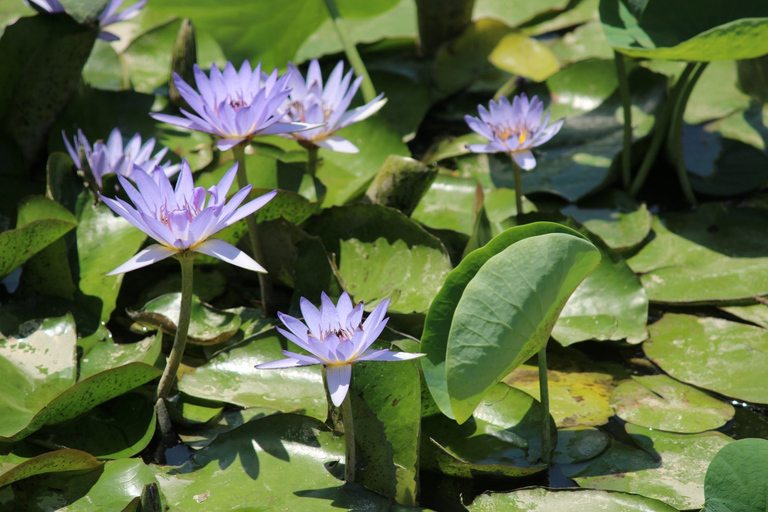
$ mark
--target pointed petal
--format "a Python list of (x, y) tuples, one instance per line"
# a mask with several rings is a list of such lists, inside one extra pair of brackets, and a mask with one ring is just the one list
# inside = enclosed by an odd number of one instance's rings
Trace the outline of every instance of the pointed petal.
[[(298, 367), (304, 366), (308, 366), (309, 364), (294, 358), (287, 358), (289, 359), (278, 360), (260, 364), (255, 366), (256, 369), (280, 369)], [(318, 363), (311, 363), (314, 364), (320, 364)]]
[(321, 316), (320, 312), (310, 301), (303, 297), (300, 298), (300, 308), (303, 316), (304, 322), (315, 337), (318, 338), (322, 335), (321, 320)]
[(381, 350), (367, 350), (355, 359), (358, 361), (400, 361), (418, 358), (426, 354), (418, 353), (396, 352), (387, 349), (383, 349)]
[(343, 137), (334, 135), (334, 136), (327, 137), (322, 139), (318, 139), (313, 141), (315, 145), (337, 152), (350, 154), (359, 152), (359, 148), (351, 142), (344, 138)]
[(532, 170), (536, 165), (536, 161), (531, 151), (521, 151), (523, 152), (511, 153), (514, 160), (522, 169), (527, 170)]
[(349, 389), (351, 377), (351, 365), (345, 364), (340, 365), (330, 365), (326, 367), (326, 373), (328, 388), (333, 404), (338, 407), (341, 405)]
[(167, 258), (179, 252), (164, 245), (154, 244), (141, 251), (120, 266), (105, 275), (115, 275), (138, 269)]
[(191, 249), (193, 250), (217, 258), (237, 266), (253, 271), (266, 273), (266, 270), (249, 256), (239, 249), (228, 243), (215, 238), (211, 238)]

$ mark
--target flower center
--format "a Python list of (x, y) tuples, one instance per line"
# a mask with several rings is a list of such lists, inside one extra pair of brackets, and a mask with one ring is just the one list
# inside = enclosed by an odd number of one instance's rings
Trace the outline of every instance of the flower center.
[(501, 141), (507, 141), (513, 137), (517, 137), (519, 145), (522, 146), (528, 138), (530, 134), (530, 130), (525, 126), (521, 127), (517, 126), (512, 127), (510, 126), (503, 125), (494, 127), (494, 131)]
[(237, 112), (239, 109), (248, 105), (244, 100), (242, 97), (239, 96), (236, 98), (229, 97), (229, 105)]

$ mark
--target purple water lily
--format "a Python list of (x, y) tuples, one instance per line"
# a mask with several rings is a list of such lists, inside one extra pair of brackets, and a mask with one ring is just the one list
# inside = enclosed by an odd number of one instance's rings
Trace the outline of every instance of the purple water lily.
[(156, 113), (149, 114), (155, 119), (186, 128), (220, 136), (217, 147), (223, 151), (259, 135), (280, 134), (315, 127), (310, 124), (281, 120), (286, 114), (277, 112), (291, 93), (286, 87), (290, 78), (287, 74), (279, 78), (276, 68), (268, 77), (261, 69), (260, 62), (253, 71), (247, 59), (238, 72), (230, 61), (222, 71), (212, 64), (209, 78), (196, 64), (194, 72), (198, 93), (174, 72), (174, 82), (179, 92), (195, 113), (181, 109), (182, 117)]
[(91, 145), (80, 129), (71, 144), (67, 139), (66, 133), (62, 130), (62, 135), (68, 152), (78, 169), (83, 169), (84, 165), (80, 158), (81, 147), (90, 169), (97, 184), (101, 188), (103, 176), (114, 173), (131, 179), (135, 165), (146, 168), (150, 174), (159, 168), (167, 177), (174, 175), (181, 167), (177, 164), (171, 165), (169, 161), (159, 163), (168, 151), (168, 147), (162, 147), (153, 157), (151, 154), (155, 146), (155, 139), (151, 138), (142, 144), (141, 136), (137, 133), (124, 146), (122, 135), (116, 127), (110, 134), (106, 142), (98, 141)]
[(347, 110), (362, 82), (363, 76), (359, 77), (352, 82), (353, 71), (349, 70), (343, 77), (343, 60), (336, 65), (324, 86), (319, 64), (315, 58), (310, 63), (306, 79), (292, 63), (288, 64), (289, 85), (292, 89), (285, 106), (290, 120), (323, 125), (318, 127), (299, 132), (290, 132), (284, 136), (342, 153), (356, 153), (360, 150), (351, 142), (334, 133), (349, 125), (365, 119), (380, 110), (387, 101), (382, 93), (369, 103), (349, 111)]
[(133, 175), (139, 190), (122, 176), (117, 175), (121, 185), (125, 190), (134, 206), (119, 198), (111, 199), (98, 194), (111, 209), (159, 243), (148, 247), (108, 274), (113, 275), (135, 270), (170, 257), (191, 251), (202, 253), (253, 271), (266, 272), (263, 268), (245, 253), (228, 243), (210, 236), (258, 210), (275, 196), (276, 190), (261, 196), (240, 207), (252, 187), (248, 185), (240, 190), (226, 204), (226, 196), (237, 173), (237, 164), (228, 170), (218, 184), (209, 188), (195, 187), (189, 165), (184, 158), (181, 165), (181, 172), (174, 191), (166, 174), (155, 170), (152, 176), (142, 168), (135, 167)]
[(471, 144), (466, 147), (471, 151), (478, 153), (489, 153), (502, 152), (509, 153), (517, 164), (523, 169), (532, 170), (537, 163), (530, 149), (550, 140), (562, 127), (564, 120), (560, 120), (548, 126), (550, 113), (542, 120), (544, 110), (542, 102), (535, 96), (529, 101), (524, 93), (514, 98), (511, 104), (505, 96), (497, 103), (491, 99), (488, 111), (482, 105), (478, 105), (479, 119), (468, 115), (464, 118), (471, 129), (489, 140), (487, 144)]
[[(116, 12), (122, 4), (124, 0), (111, 0), (102, 13), (98, 17), (100, 30), (98, 38), (107, 41), (117, 41), (119, 37), (111, 33), (103, 30), (108, 26), (118, 22), (125, 21), (133, 18), (139, 14), (139, 10), (146, 5), (147, 0), (142, 0), (118, 13)], [(25, 0), (29, 5), (33, 4), (43, 11), (49, 13), (54, 13), (65, 12), (64, 6), (57, 0)]]
[(280, 319), (289, 331), (277, 327), (280, 333), (294, 343), (312, 355), (306, 355), (284, 350), (282, 352), (289, 358), (257, 365), (256, 369), (270, 369), (287, 368), (320, 364), (325, 366), (328, 386), (332, 401), (337, 407), (341, 405), (350, 387), (352, 364), (361, 361), (400, 361), (420, 357), (425, 354), (400, 352), (394, 352), (387, 349), (373, 350), (369, 348), (381, 333), (389, 319), (384, 317), (390, 302), (389, 298), (379, 304), (369, 316), (362, 322), (364, 303), (360, 302), (354, 307), (348, 294), (344, 291), (336, 306), (324, 292), (321, 296), (321, 306), (319, 310), (309, 301), (302, 297), (300, 301), (300, 307), (304, 318), (304, 322), (285, 314), (277, 313)]

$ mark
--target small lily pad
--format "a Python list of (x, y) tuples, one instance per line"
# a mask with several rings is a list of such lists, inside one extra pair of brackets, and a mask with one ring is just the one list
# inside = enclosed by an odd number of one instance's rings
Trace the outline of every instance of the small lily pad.
[(631, 380), (624, 381), (615, 389), (611, 399), (611, 404), (616, 410), (616, 414), (624, 420), (637, 425), (660, 430), (682, 433), (696, 433), (719, 428), (732, 419), (735, 413), (733, 406), (712, 397), (694, 388), (679, 382), (665, 375), (654, 375), (650, 376), (633, 376)]
[(575, 427), (558, 428), (558, 437), (557, 448), (553, 455), (553, 461), (558, 464), (569, 464), (584, 461), (595, 457), (601, 454), (610, 444), (610, 436), (606, 433), (594, 427), (582, 426)]
[[(224, 342), (230, 338), (239, 330), (241, 323), (241, 317), (234, 313), (217, 309), (202, 302), (193, 294), (190, 325), (188, 335), (188, 343), (200, 345), (213, 345)], [(167, 294), (150, 301), (141, 310), (128, 313), (134, 321), (153, 329), (159, 329), (171, 335), (175, 335), (181, 298), (181, 292)]]
[(666, 314), (662, 319), (649, 327), (651, 339), (645, 343), (643, 348), (648, 357), (674, 378), (695, 386), (751, 403), (768, 404), (768, 390), (763, 380), (755, 377), (762, 374), (768, 366), (768, 331), (761, 328), (721, 319), (678, 314)]
[[(543, 414), (540, 404), (528, 394), (499, 382), (485, 396), (472, 417), (461, 425), (441, 414), (424, 417), (422, 429), (422, 467), (458, 477), (475, 478), (479, 475), (517, 477), (533, 474), (546, 469), (541, 460), (541, 422)], [(553, 437), (557, 434), (552, 427)]]

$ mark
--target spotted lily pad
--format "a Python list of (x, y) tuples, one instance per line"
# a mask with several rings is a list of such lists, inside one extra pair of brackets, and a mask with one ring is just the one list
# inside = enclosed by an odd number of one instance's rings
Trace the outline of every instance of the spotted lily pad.
[(129, 344), (118, 344), (110, 337), (96, 343), (83, 357), (80, 361), (80, 376), (81, 380), (105, 370), (117, 367), (130, 362), (141, 362), (151, 365), (155, 365), (160, 357), (162, 345), (162, 332), (159, 331), (143, 340)]
[(37, 475), (49, 473), (84, 470), (96, 468), (104, 464), (92, 455), (80, 450), (62, 449), (49, 452), (30, 458), (26, 458), (11, 454), (0, 458), (0, 487)]
[(650, 300), (657, 303), (674, 304), (719, 303), (768, 294), (768, 247), (764, 235), (764, 228), (768, 220), (768, 213), (755, 209), (735, 209), (711, 203), (699, 207), (694, 213), (669, 213), (654, 218), (654, 238), (628, 261), (631, 268), (638, 273)]
[(696, 433), (719, 428), (732, 418), (735, 412), (733, 406), (712, 397), (694, 388), (679, 382), (665, 375), (654, 375), (650, 376), (633, 376), (631, 380), (624, 381), (615, 389), (610, 401), (619, 417), (633, 424), (660, 430), (682, 433)]
[(761, 379), (754, 377), (763, 373), (768, 364), (768, 331), (761, 328), (720, 319), (678, 314), (666, 314), (661, 320), (650, 326), (650, 340), (643, 346), (648, 357), (673, 377), (689, 384), (748, 402), (768, 404), (768, 390)]
[[(203, 345), (212, 345), (221, 343), (232, 337), (239, 329), (241, 325), (241, 317), (235, 313), (217, 309), (202, 302), (193, 294), (190, 325), (188, 335), (188, 343)], [(160, 329), (171, 335), (175, 335), (179, 314), (181, 296), (180, 292), (166, 294), (150, 301), (139, 311), (129, 313), (134, 321), (151, 328)]]
[(638, 448), (615, 441), (612, 446), (598, 458), (566, 470), (566, 476), (573, 479), (582, 487), (635, 493), (659, 500), (680, 510), (699, 509), (704, 505), (704, 477), (710, 462), (717, 452), (733, 440), (718, 432), (710, 432), (698, 434), (679, 434), (663, 432), (627, 424), (626, 430), (632, 441)]

